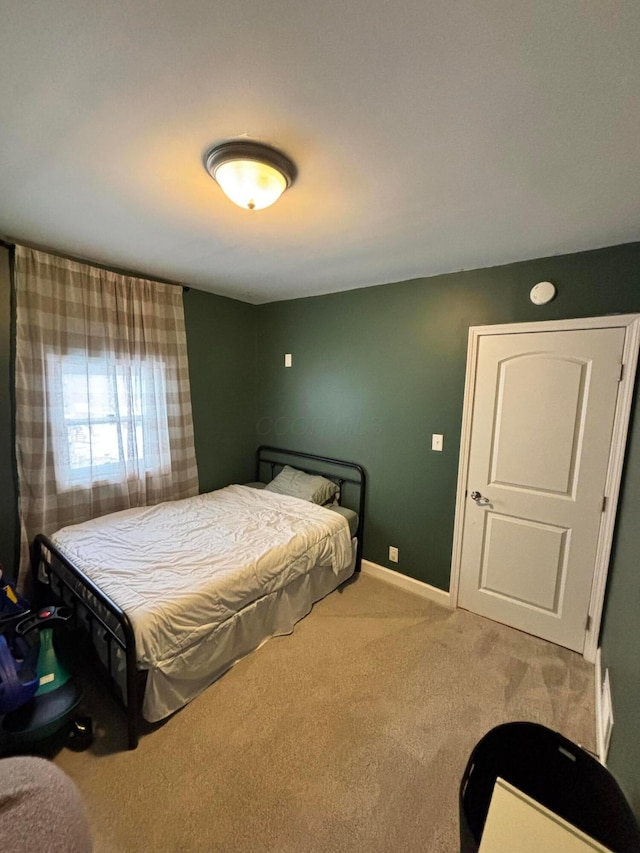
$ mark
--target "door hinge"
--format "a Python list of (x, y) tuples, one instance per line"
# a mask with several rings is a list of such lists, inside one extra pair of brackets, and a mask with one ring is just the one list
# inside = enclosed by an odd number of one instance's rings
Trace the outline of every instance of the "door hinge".
[(607, 496), (603, 496), (602, 501), (601, 512), (605, 512), (607, 504)]
[(591, 627), (592, 621), (591, 615), (589, 613), (586, 618), (585, 629), (585, 631), (589, 631)]
[(625, 367), (624, 363), (621, 363), (620, 366), (618, 382), (621, 382), (623, 378), (624, 372), (624, 367)]

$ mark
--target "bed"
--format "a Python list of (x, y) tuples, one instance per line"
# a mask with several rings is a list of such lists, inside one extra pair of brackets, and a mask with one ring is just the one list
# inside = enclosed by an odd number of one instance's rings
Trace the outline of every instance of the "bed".
[[(75, 627), (90, 636), (97, 662), (127, 712), (129, 749), (137, 747), (141, 715), (150, 722), (160, 721), (192, 700), (236, 662), (271, 637), (291, 632), (313, 605), (360, 569), (365, 495), (365, 471), (355, 463), (262, 445), (256, 452), (256, 481), (178, 501), (127, 510), (65, 528), (50, 537), (36, 536), (31, 559), (40, 601), (61, 603), (72, 608)], [(312, 484), (313, 497), (307, 495), (307, 485)]]

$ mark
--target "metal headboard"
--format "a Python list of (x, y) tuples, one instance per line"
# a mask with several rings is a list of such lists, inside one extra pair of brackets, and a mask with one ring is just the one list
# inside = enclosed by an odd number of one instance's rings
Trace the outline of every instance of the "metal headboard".
[(345, 490), (343, 486), (347, 484), (354, 486), (357, 491), (356, 505), (352, 507), (358, 514), (356, 562), (356, 571), (360, 571), (362, 556), (366, 485), (366, 473), (361, 465), (349, 461), (265, 445), (260, 445), (256, 452), (256, 480), (261, 481), (265, 465), (270, 472), (269, 479), (273, 479), (277, 472), (287, 464), (306, 473), (320, 475), (332, 480), (340, 487), (339, 503), (343, 503)]

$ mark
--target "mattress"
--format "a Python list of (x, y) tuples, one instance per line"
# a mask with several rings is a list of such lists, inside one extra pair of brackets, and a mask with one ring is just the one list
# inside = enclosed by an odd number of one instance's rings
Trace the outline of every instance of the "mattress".
[(335, 504), (327, 507), (329, 510), (338, 514), (345, 518), (348, 523), (350, 534), (353, 538), (356, 534), (358, 523), (358, 514), (354, 511), (346, 507)]
[[(347, 520), (351, 536), (354, 537), (356, 534), (359, 518), (357, 513), (351, 509), (337, 504), (329, 504), (326, 508), (341, 515)], [(267, 484), (259, 481), (256, 481), (245, 484), (248, 486), (255, 489), (264, 489)]]
[(127, 510), (60, 530), (51, 538), (58, 548), (129, 615), (136, 638), (138, 667), (149, 671), (143, 706), (144, 717), (152, 721), (164, 718), (201, 691), (236, 660), (274, 634), (290, 632), (296, 621), (310, 611), (312, 604), (352, 574), (354, 563), (354, 549), (347, 520), (342, 515), (299, 499), (241, 486), (230, 487), (181, 501)]

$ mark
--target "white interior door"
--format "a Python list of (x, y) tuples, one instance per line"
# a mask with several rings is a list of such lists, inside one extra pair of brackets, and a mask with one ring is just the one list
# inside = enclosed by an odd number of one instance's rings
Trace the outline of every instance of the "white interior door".
[(459, 606), (582, 653), (593, 577), (625, 336), (623, 327), (509, 334), (485, 335), (479, 341), (462, 539)]

